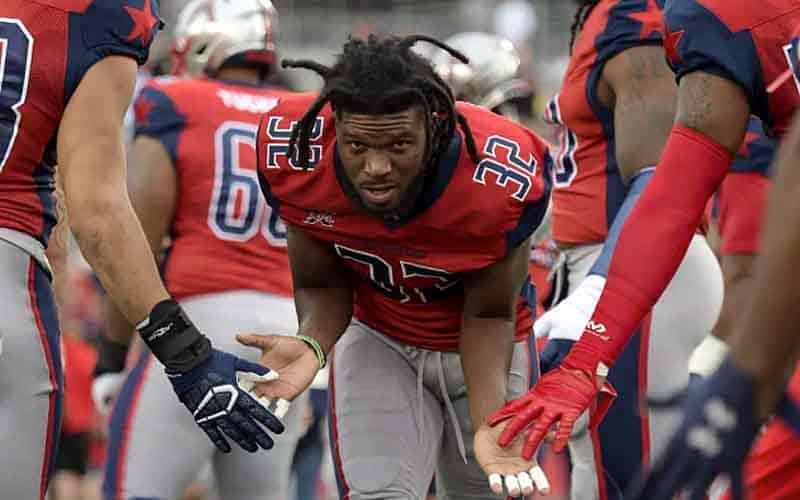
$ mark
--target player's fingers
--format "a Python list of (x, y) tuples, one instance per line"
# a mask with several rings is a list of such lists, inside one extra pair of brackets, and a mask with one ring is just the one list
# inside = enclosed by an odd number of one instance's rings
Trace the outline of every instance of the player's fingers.
[(491, 427), (513, 416), (524, 408), (529, 404), (530, 400), (523, 396), (506, 404), (506, 405), (492, 413), (487, 419), (487, 422)]
[(508, 494), (513, 497), (518, 497), (520, 494), (520, 486), (517, 477), (514, 475), (510, 474), (505, 476), (505, 484)]
[(260, 384), (280, 379), (277, 371), (270, 371), (266, 373), (260, 374), (253, 371), (241, 371), (237, 370), (236, 375), (237, 383), (241, 389), (249, 393), (251, 393), (256, 384)]
[(231, 419), (222, 417), (216, 420), (217, 424), (222, 432), (224, 434), (230, 438), (244, 450), (254, 453), (258, 448), (254, 439), (252, 439), (245, 435), (242, 431)]
[[(556, 422), (558, 416), (548, 413), (543, 414), (533, 424), (527, 434), (523, 448), (522, 457), (527, 460), (531, 460), (533, 456), (538, 449), (551, 426)], [(555, 447), (553, 451), (557, 451)]]
[(543, 469), (537, 464), (529, 470), (529, 475), (537, 491), (544, 495), (549, 494), (550, 490), (550, 484), (548, 479)]
[(489, 475), (489, 482), (490, 488), (492, 492), (498, 495), (503, 495), (503, 484), (502, 479), (500, 474), (494, 473)]
[(685, 480), (688, 476), (691, 466), (687, 456), (678, 452), (675, 447), (671, 447), (661, 457), (669, 457), (669, 459), (662, 458), (651, 471), (635, 498), (641, 500), (672, 500), (677, 490), (683, 485)]
[(228, 453), (231, 451), (231, 447), (220, 431), (215, 424), (209, 423), (200, 424), (201, 429), (206, 433), (212, 442), (220, 451), (224, 453)]
[(530, 476), (529, 476), (528, 472), (522, 472), (517, 474), (517, 479), (519, 484), (521, 495), (531, 495), (534, 491), (534, 486)]
[(521, 432), (534, 420), (539, 417), (543, 410), (542, 406), (530, 406), (523, 411), (517, 414), (509, 421), (498, 439), (498, 444), (502, 447), (508, 446), (517, 436)]
[(245, 346), (257, 348), (262, 350), (262, 355), (268, 352), (273, 348), (274, 348), (278, 341), (278, 336), (272, 335), (246, 334), (237, 334), (236, 337), (237, 341)]
[(272, 448), (274, 443), (271, 437), (252, 419), (246, 415), (242, 414), (237, 411), (233, 411), (230, 416), (231, 419), (238, 429), (240, 429), (247, 438), (252, 441), (254, 440), (262, 449), (268, 450)]
[(556, 453), (560, 453), (567, 446), (570, 435), (571, 435), (572, 429), (578, 416), (570, 415), (563, 415), (558, 424), (558, 427), (555, 433), (554, 442), (553, 446)]
[(268, 428), (272, 432), (279, 434), (283, 432), (285, 427), (279, 418), (268, 410), (273, 402), (265, 398), (253, 398), (246, 394), (242, 394), (237, 401), (237, 411), (241, 411), (245, 414), (251, 417)]

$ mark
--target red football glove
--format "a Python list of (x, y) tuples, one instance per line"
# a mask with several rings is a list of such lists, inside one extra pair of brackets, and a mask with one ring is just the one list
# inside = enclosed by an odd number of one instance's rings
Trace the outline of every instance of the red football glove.
[(598, 388), (596, 376), (587, 370), (572, 368), (562, 365), (543, 375), (540, 381), (525, 395), (509, 403), (489, 416), (488, 423), (493, 426), (507, 419), (512, 418), (498, 439), (498, 444), (503, 447), (507, 446), (524, 430), (530, 425), (523, 449), (522, 455), (526, 460), (530, 460), (553, 425), (558, 424), (555, 436), (554, 451), (559, 454), (566, 446), (573, 427), (576, 421), (585, 410), (590, 410), (590, 429), (599, 424), (616, 396), (616, 391), (606, 382)]

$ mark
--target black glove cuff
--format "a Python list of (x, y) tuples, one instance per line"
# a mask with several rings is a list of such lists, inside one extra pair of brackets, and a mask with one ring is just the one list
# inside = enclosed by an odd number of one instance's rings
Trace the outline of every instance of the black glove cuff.
[(169, 372), (180, 373), (188, 371), (207, 360), (211, 353), (211, 345), (209, 340), (195, 327), (177, 302), (172, 299), (167, 299), (154, 306), (147, 319), (137, 326), (137, 330), (146, 344), (157, 358), (161, 361)]
[(129, 345), (120, 344), (101, 334), (98, 339), (97, 343), (98, 357), (93, 373), (95, 378), (107, 373), (118, 373), (124, 371)]

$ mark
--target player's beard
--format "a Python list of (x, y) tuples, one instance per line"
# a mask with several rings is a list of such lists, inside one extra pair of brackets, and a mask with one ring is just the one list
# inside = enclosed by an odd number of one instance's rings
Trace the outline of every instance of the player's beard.
[(397, 206), (389, 209), (377, 209), (364, 202), (358, 191), (350, 180), (345, 174), (340, 177), (341, 184), (346, 195), (360, 208), (370, 215), (376, 217), (391, 221), (392, 220), (404, 218), (412, 213), (420, 196), (424, 189), (428, 175), (429, 168), (426, 168), (415, 177), (402, 195), (400, 202)]

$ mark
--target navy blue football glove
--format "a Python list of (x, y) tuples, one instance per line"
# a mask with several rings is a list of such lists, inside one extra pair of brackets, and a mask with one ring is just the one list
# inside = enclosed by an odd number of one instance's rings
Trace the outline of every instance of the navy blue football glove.
[(274, 372), (259, 365), (239, 358), (231, 354), (212, 349), (211, 356), (202, 364), (184, 373), (167, 373), (175, 391), (179, 398), (189, 409), (198, 425), (220, 450), (227, 453), (232, 449), (223, 434), (237, 443), (244, 449), (253, 453), (260, 447), (267, 450), (273, 447), (273, 441), (259, 423), (274, 433), (279, 434), (283, 432), (284, 427), (280, 420), (274, 415), (259, 401), (250, 396), (241, 386), (238, 380), (242, 374), (249, 373), (264, 376)]
[[(279, 374), (260, 365), (243, 360), (233, 355), (213, 349), (209, 340), (192, 323), (177, 303), (172, 298), (158, 303), (145, 320), (136, 327), (141, 337), (156, 357), (161, 361), (177, 395), (192, 414), (196, 423), (222, 452), (231, 452), (231, 447), (223, 435), (233, 440), (246, 451), (255, 452), (258, 448), (269, 449), (273, 446), (273, 441), (261, 425), (275, 433), (282, 433), (284, 428), (280, 420), (268, 410), (273, 408), (273, 403), (263, 398), (255, 399), (248, 394), (254, 383), (277, 379)], [(275, 407), (276, 411), (284, 413), (286, 408)]]
[(626, 497), (630, 500), (672, 500), (677, 492), (684, 491), (689, 500), (703, 500), (708, 489), (717, 476), (725, 475), (729, 477), (732, 499), (743, 499), (743, 478), (742, 467), (759, 429), (759, 423), (755, 417), (754, 383), (751, 377), (736, 367), (729, 356), (717, 371), (709, 378), (692, 387), (686, 402), (684, 419), (665, 452), (643, 483)]

